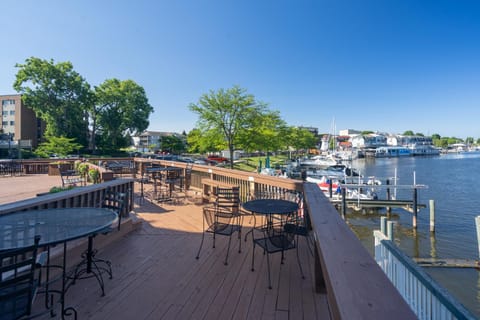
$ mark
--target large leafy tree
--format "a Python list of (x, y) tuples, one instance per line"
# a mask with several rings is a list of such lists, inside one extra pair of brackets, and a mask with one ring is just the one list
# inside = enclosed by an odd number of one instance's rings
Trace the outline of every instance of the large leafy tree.
[(16, 91), (22, 94), (22, 99), (25, 105), (33, 110), (39, 118), (45, 121), (46, 125), (46, 130), (45, 134), (47, 137), (64, 137), (73, 138), (81, 144), (86, 146), (88, 139), (88, 124), (87, 111), (91, 104), (91, 92), (89, 84), (73, 68), (72, 63), (68, 62), (55, 63), (53, 59), (49, 61), (34, 57), (26, 59), (25, 64), (15, 64), (18, 69), (13, 87)]
[(91, 110), (92, 120), (92, 129), (98, 139), (99, 145), (104, 151), (113, 150), (117, 150), (128, 145), (130, 137), (146, 130), (149, 124), (149, 116), (153, 112), (153, 108), (149, 103), (143, 88), (131, 80), (122, 81), (117, 79), (108, 79), (99, 86), (95, 88), (95, 107)]
[(179, 154), (185, 151), (186, 148), (184, 140), (177, 136), (173, 135), (168, 135), (170, 136), (163, 136), (159, 142), (160, 143), (161, 151), (165, 151), (174, 154)]
[(308, 149), (315, 148), (316, 146), (317, 139), (313, 133), (304, 128), (294, 127), (289, 127), (287, 135), (288, 146), (293, 148), (298, 156), (298, 150), (303, 149)]
[(221, 89), (202, 95), (198, 102), (189, 106), (190, 110), (198, 114), (199, 118), (198, 123), (198, 127), (202, 132), (206, 132), (217, 134), (223, 137), (230, 153), (230, 165), (233, 169), (233, 155), (234, 147), (239, 141), (242, 131), (248, 129), (251, 125), (252, 114), (260, 112), (265, 109), (265, 105), (256, 101), (254, 96), (246, 93), (246, 90), (237, 86), (227, 89)]
[(55, 154), (61, 157), (65, 157), (69, 154), (78, 152), (82, 145), (76, 143), (74, 138), (58, 137), (51, 136), (47, 138), (47, 141), (40, 144), (38, 148), (35, 150), (35, 154), (41, 157), (49, 157), (51, 154)]
[(214, 130), (214, 129), (204, 132), (197, 128), (194, 128), (188, 133), (187, 138), (188, 151), (191, 153), (202, 153), (219, 151), (226, 148), (225, 140), (218, 130)]
[(278, 111), (260, 110), (251, 113), (249, 122), (250, 126), (241, 133), (241, 144), (246, 150), (251, 151), (259, 150), (269, 152), (278, 150), (284, 148), (286, 144), (285, 136), (287, 131), (286, 123), (282, 120)]

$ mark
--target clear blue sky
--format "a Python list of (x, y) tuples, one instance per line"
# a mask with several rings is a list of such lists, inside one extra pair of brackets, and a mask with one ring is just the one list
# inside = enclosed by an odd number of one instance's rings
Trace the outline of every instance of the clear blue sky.
[(297, 1), (267, 0), (167, 0), (152, 1), (86, 0), (79, 1), (51, 0), (0, 0), (0, 42), (0, 94), (15, 93), (12, 86), (17, 69), (13, 66), (31, 56), (72, 62), (75, 69), (94, 87), (109, 78), (131, 79), (145, 88), (150, 103), (155, 110), (150, 119), (150, 130), (187, 132), (195, 126), (197, 116), (188, 110), (188, 104), (197, 102), (202, 93), (239, 84), (272, 110), (279, 110), (282, 117), (288, 124), (318, 127), (320, 132), (331, 132), (334, 118), (337, 131), (344, 128), (402, 133), (407, 129), (426, 134), (438, 133), (443, 136), (480, 138), (480, 1), (443, 0), (358, 0), (354, 1), (328, 0)]

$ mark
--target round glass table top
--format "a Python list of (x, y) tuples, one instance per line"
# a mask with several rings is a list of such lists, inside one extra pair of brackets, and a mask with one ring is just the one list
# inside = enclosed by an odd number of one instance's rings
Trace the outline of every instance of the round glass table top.
[(295, 212), (298, 208), (298, 204), (294, 202), (286, 200), (278, 199), (257, 199), (255, 200), (248, 201), (243, 204), (244, 209), (255, 213), (262, 214), (289, 214)]
[(114, 211), (103, 208), (63, 208), (59, 209), (52, 209), (32, 210), (0, 215), (0, 250), (19, 248), (33, 244), (35, 235), (41, 236), (40, 242), (40, 246), (50, 245), (88, 236), (109, 227), (118, 220), (118, 216)]

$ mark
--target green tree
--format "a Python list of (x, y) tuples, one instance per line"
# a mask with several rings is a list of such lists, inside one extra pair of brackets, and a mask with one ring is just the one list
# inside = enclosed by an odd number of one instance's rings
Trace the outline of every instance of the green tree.
[(230, 165), (233, 169), (233, 155), (234, 147), (239, 141), (242, 131), (251, 127), (252, 113), (260, 112), (265, 109), (265, 105), (256, 101), (254, 96), (246, 93), (246, 90), (236, 86), (229, 89), (220, 89), (216, 92), (212, 90), (207, 94), (202, 95), (197, 104), (190, 104), (189, 109), (198, 114), (199, 118), (198, 123), (198, 128), (204, 133), (213, 131), (223, 137), (230, 153)]
[(180, 138), (174, 135), (169, 135), (171, 136), (165, 136), (161, 137), (161, 150), (163, 151), (167, 151), (170, 153), (175, 154), (179, 154), (185, 151), (186, 150), (185, 141)]
[(83, 146), (77, 143), (76, 143), (74, 138), (59, 137), (49, 136), (46, 142), (41, 143), (35, 151), (35, 155), (42, 157), (48, 157), (52, 154), (56, 154), (61, 157), (64, 157), (77, 151)]
[(50, 137), (59, 136), (74, 138), (82, 145), (87, 145), (88, 137), (88, 120), (87, 111), (90, 106), (91, 100), (91, 92), (89, 84), (78, 73), (73, 70), (73, 65), (69, 62), (65, 62), (55, 63), (53, 59), (49, 61), (33, 57), (26, 59), (25, 64), (15, 64), (18, 69), (13, 87), (16, 91), (22, 94), (22, 100), (27, 107), (32, 109), (39, 118), (45, 121), (46, 125), (45, 137)]
[(135, 135), (146, 130), (149, 124), (149, 116), (153, 112), (153, 108), (148, 102), (144, 89), (133, 81), (129, 80), (121, 81), (117, 79), (109, 79), (104, 81), (101, 85), (95, 88), (96, 105), (92, 110), (93, 130), (99, 137), (99, 146), (105, 151), (117, 150), (129, 144), (131, 135)]
[(287, 137), (287, 146), (292, 147), (295, 151), (298, 156), (298, 150), (303, 149), (308, 149), (315, 148), (317, 139), (313, 133), (304, 128), (293, 127), (289, 127), (288, 133), (286, 137)]
[(403, 135), (406, 136), (413, 136), (415, 135), (413, 131), (412, 130), (408, 130), (404, 132)]
[(441, 139), (441, 136), (438, 134), (432, 134), (431, 138), (433, 139), (431, 140), (436, 140)]
[(475, 141), (473, 137), (468, 137), (465, 139), (465, 143), (468, 145), (470, 145), (474, 144), (474, 140)]
[(242, 131), (239, 135), (239, 143), (246, 151), (264, 151), (268, 154), (269, 152), (278, 150), (285, 147), (286, 142), (284, 138), (287, 132), (287, 128), (286, 123), (282, 120), (278, 111), (263, 110), (259, 109), (249, 115), (249, 127)]
[(223, 149), (227, 148), (225, 140), (218, 130), (214, 130), (214, 129), (204, 132), (197, 128), (190, 130), (187, 136), (187, 140), (188, 150), (191, 153), (201, 153), (221, 151)]

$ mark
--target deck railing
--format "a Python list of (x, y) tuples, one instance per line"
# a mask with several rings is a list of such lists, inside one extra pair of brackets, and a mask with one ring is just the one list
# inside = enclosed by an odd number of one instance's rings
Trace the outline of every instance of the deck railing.
[[(242, 201), (259, 192), (283, 192), (289, 190), (295, 190), (304, 193), (306, 211), (310, 216), (315, 247), (315, 282), (317, 291), (326, 293), (332, 319), (416, 319), (415, 315), (392, 284), (379, 266), (359, 241), (317, 185), (296, 180), (272, 177), (253, 173), (194, 164), (192, 168), (190, 182), (191, 186), (201, 191), (203, 177), (240, 186)], [(101, 197), (101, 190), (109, 186), (118, 185), (125, 189), (133, 190), (133, 179), (120, 179), (104, 183), (66, 191), (58, 195), (49, 195), (5, 205), (0, 207), (0, 214), (10, 212), (37, 208), (75, 206), (89, 206), (97, 202)], [(186, 169), (187, 163), (138, 158), (134, 158), (137, 175), (144, 173), (146, 168), (152, 164), (180, 167)]]
[(315, 278), (317, 291), (326, 292), (332, 319), (416, 319), (415, 315), (369, 253), (354, 234), (316, 184), (304, 183), (304, 191), (307, 210), (310, 215), (315, 243)]
[(126, 179), (119, 179), (107, 182), (80, 187), (65, 191), (38, 196), (37, 197), (0, 205), (0, 214), (4, 214), (28, 210), (33, 210), (53, 208), (86, 207), (98, 207), (101, 203), (107, 188), (115, 192), (126, 192), (129, 196), (122, 216), (126, 216), (133, 208), (133, 186), (134, 180), (130, 178)]
[[(202, 189), (201, 179), (207, 178), (238, 186), (240, 190), (241, 201), (245, 201), (251, 196), (263, 192), (283, 192), (287, 190), (303, 191), (302, 181), (272, 177), (252, 172), (248, 172), (237, 170), (233, 170), (226, 168), (194, 164), (191, 169), (191, 173), (190, 186), (200, 190)], [(135, 160), (138, 174), (145, 172), (145, 168), (152, 165), (171, 166), (179, 167), (184, 169), (188, 168), (186, 163), (161, 160), (135, 158)]]
[[(332, 319), (416, 319), (415, 315), (369, 253), (362, 245), (336, 210), (316, 184), (307, 183), (297, 180), (274, 177), (248, 172), (201, 165), (193, 165), (192, 169), (191, 186), (202, 190), (201, 178), (207, 178), (239, 186), (242, 201), (248, 200), (249, 196), (264, 192), (271, 194), (294, 190), (304, 193), (305, 204), (312, 223), (312, 229), (315, 246), (315, 280), (317, 291), (326, 293), (328, 301)], [(144, 168), (153, 164), (186, 168), (186, 164), (177, 162), (135, 158), (139, 172), (143, 172)]]
[(385, 229), (387, 228), (382, 225), (382, 231), (374, 230), (375, 244), (375, 259), (393, 284), (398, 290), (404, 299), (415, 313), (419, 319), (475, 319), (475, 317), (453, 297), (447, 291), (441, 287), (429, 276), (411, 259), (407, 256), (391, 241), (392, 235), (387, 236)]

